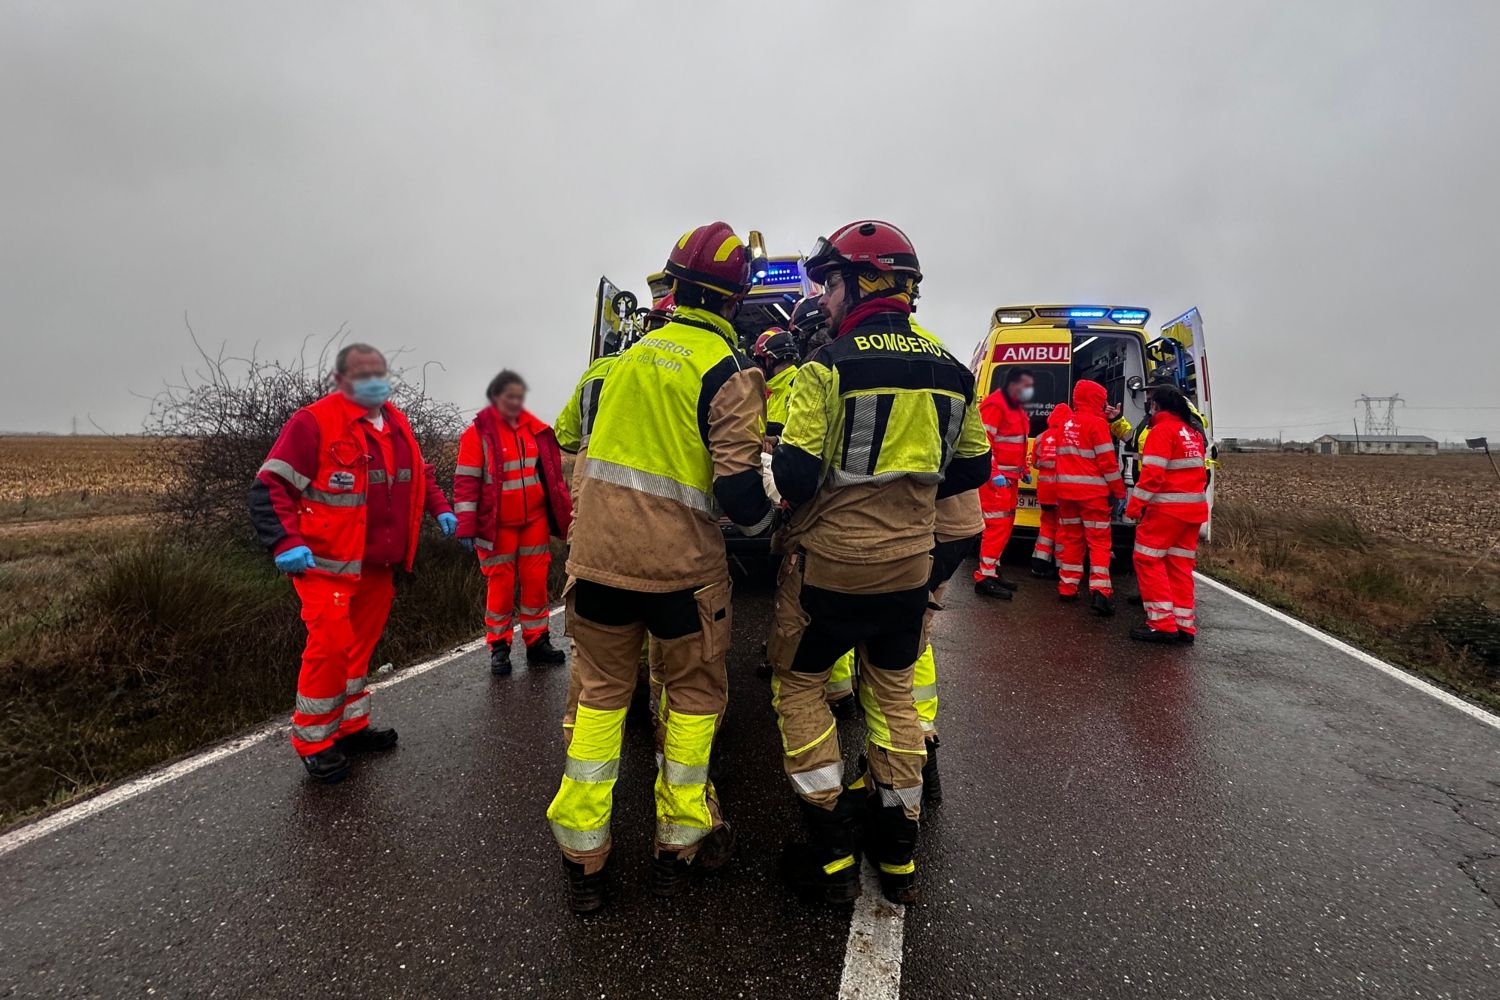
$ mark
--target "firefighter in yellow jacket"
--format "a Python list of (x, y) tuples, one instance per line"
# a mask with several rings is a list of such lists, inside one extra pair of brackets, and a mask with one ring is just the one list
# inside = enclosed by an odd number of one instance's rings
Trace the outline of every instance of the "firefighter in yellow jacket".
[(581, 913), (604, 905), (604, 871), (611, 848), (612, 797), (621, 755), (623, 722), (637, 679), (638, 656), (648, 633), (661, 649), (664, 688), (660, 762), (655, 785), (656, 827), (651, 887), (659, 895), (676, 895), (691, 872), (711, 870), (725, 864), (734, 844), (708, 775), (712, 745), (727, 699), (725, 660), (730, 632), (730, 582), (717, 513), (721, 510), (747, 534), (768, 531), (773, 511), (762, 484), (760, 455), (764, 428), (764, 380), (759, 370), (737, 350), (732, 318), (749, 286), (749, 252), (727, 224), (716, 222), (684, 234), (671, 251), (665, 270), (675, 283), (676, 310), (670, 322), (629, 348), (611, 368), (592, 428), (571, 542), (567, 609), (579, 694), (561, 785), (546, 813), (564, 858), (573, 910)]
[[(857, 827), (870, 810), (862, 851), (876, 867), (884, 895), (893, 902), (912, 902), (916, 897), (914, 852), (921, 805), (925, 739), (914, 702), (913, 669), (922, 645), (938, 497), (975, 489), (989, 474), (989, 448), (975, 405), (973, 378), (963, 364), (910, 326), (911, 299), (921, 276), (916, 254), (905, 234), (886, 222), (851, 223), (817, 245), (807, 264), (809, 277), (821, 284), (835, 339), (802, 365), (783, 436), (772, 461), (776, 487), (797, 508), (779, 542), (784, 551), (768, 653), (774, 668), (773, 695), (781, 726), (786, 771), (800, 799), (808, 841), (789, 845), (782, 858), (782, 875), (802, 895), (835, 903), (848, 902), (859, 895)], [(836, 727), (823, 693), (831, 665), (852, 647), (860, 651), (859, 699), (867, 720), (867, 774), (862, 791), (845, 790)]]

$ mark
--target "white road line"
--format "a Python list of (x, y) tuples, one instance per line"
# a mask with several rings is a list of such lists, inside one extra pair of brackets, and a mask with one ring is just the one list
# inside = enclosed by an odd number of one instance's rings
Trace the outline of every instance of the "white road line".
[[(271, 737), (289, 731), (289, 722), (273, 723), (187, 758), (118, 785), (74, 805), (45, 816), (0, 836), (0, 856), (114, 807), (258, 744)], [(440, 656), (405, 669), (384, 680), (369, 686), (371, 691), (389, 688), (451, 662), (484, 646), (486, 640), (482, 638), (461, 645)], [(552, 618), (562, 613), (563, 607), (551, 610)]]
[(1387, 675), (1495, 729), (1500, 729), (1500, 717), (1454, 694), (1330, 635), (1202, 573), (1194, 573), (1197, 579), (1211, 587), (1263, 612), (1276, 620), (1310, 636)]
[(850, 924), (839, 991), (839, 1000), (899, 1000), (903, 951), (905, 906), (889, 903), (882, 895), (877, 875), (861, 864), (862, 893), (855, 905)]

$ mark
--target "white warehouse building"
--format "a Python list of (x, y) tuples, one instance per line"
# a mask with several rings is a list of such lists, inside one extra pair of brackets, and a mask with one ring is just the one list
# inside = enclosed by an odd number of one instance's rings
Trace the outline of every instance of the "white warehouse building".
[(1420, 435), (1395, 435), (1375, 436), (1328, 434), (1316, 439), (1314, 443), (1318, 454), (1331, 455), (1372, 454), (1437, 455), (1439, 450), (1439, 443), (1432, 438)]

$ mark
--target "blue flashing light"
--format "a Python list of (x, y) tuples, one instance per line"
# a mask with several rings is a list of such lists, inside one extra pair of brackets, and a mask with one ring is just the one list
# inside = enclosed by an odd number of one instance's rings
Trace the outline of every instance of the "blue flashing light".
[(1069, 310), (1068, 314), (1070, 318), (1104, 318), (1106, 315), (1106, 311), (1102, 309), (1084, 308), (1075, 308)]
[(797, 261), (771, 261), (764, 265), (765, 269), (764, 273), (755, 277), (753, 283), (760, 286), (781, 287), (802, 284), (802, 269)]
[(1122, 325), (1137, 325), (1144, 324), (1148, 316), (1147, 312), (1143, 310), (1127, 309), (1116, 309), (1109, 315), (1112, 320)]

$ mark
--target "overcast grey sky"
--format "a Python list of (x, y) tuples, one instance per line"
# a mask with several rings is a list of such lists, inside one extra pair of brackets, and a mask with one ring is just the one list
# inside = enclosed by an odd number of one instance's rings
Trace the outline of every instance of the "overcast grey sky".
[(807, 250), (816, 236), (856, 217), (887, 217), (911, 234), (924, 264), (923, 318), (965, 359), (998, 303), (1081, 301), (1147, 305), (1161, 321), (1194, 304), (1206, 316), (1220, 434), (1347, 432), (1356, 394), (1400, 392), (1416, 407), (1490, 406), (1490, 410), (1407, 410), (1401, 429), (1446, 436), (1500, 431), (1500, 280), (1499, 3), (1331, 2), (600, 4), (8, 2), (0, 6), (0, 429), (65, 431), (75, 413), (116, 432), (139, 428), (146, 394), (194, 355), (180, 320), (185, 310), (205, 343), (282, 356), (348, 322), (357, 337), (446, 365), (433, 390), (469, 407), (498, 366), (518, 367), (530, 378), (535, 412), (552, 420), (586, 361), (594, 285), (602, 272), (639, 292), (682, 230), (717, 218), (765, 232), (772, 253)]

